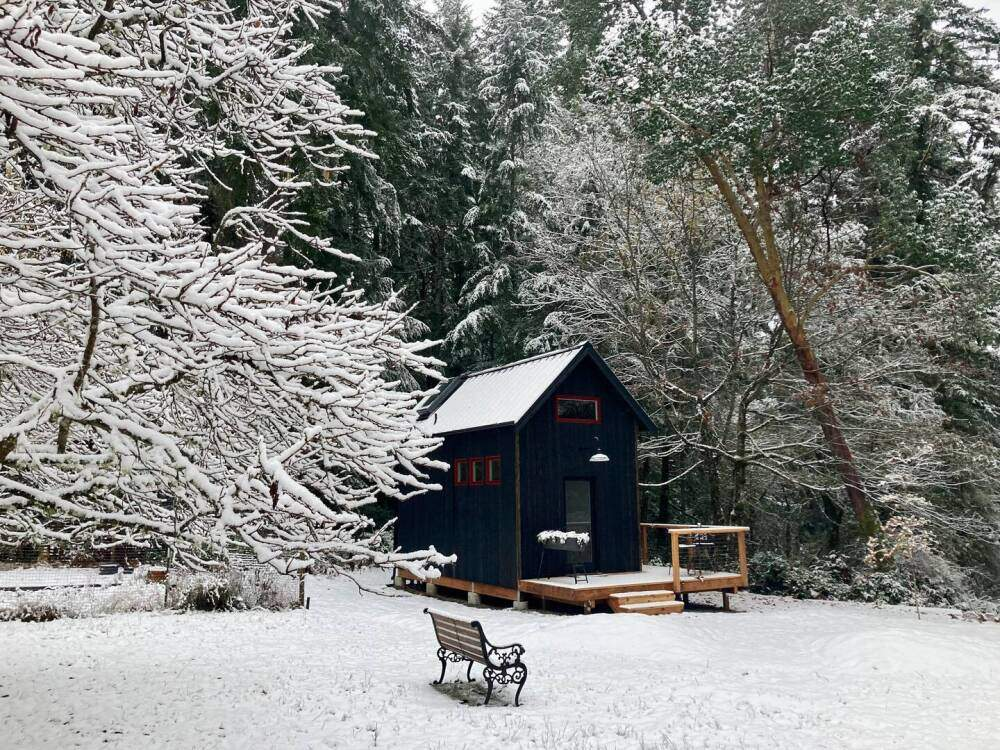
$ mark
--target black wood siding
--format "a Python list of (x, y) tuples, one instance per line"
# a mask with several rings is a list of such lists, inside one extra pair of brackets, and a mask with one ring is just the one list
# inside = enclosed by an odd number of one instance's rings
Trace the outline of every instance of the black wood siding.
[(396, 528), (396, 544), (407, 551), (427, 548), (432, 545), (441, 553), (458, 555), (458, 562), (442, 571), (445, 576), (512, 588), (517, 586), (514, 472), (514, 444), (513, 429), (508, 427), (445, 436), (445, 443), (433, 457), (453, 465), (456, 459), (501, 455), (501, 485), (489, 485), (454, 487), (451, 471), (434, 473), (433, 481), (442, 485), (443, 491), (427, 493), (400, 503)]
[[(532, 578), (538, 575), (541, 548), (536, 539), (537, 532), (564, 528), (563, 479), (593, 479), (592, 515), (596, 570), (607, 572), (633, 571), (640, 569), (636, 471), (635, 416), (604, 376), (590, 360), (584, 360), (521, 429), (521, 463), (522, 577)], [(557, 423), (554, 416), (554, 395), (599, 396), (602, 402), (602, 423), (597, 425)], [(555, 575), (565, 572), (565, 554), (546, 552), (544, 575)], [(595, 449), (595, 436), (599, 436), (601, 449), (611, 458), (609, 463), (595, 464), (588, 462)]]
[[(539, 531), (565, 528), (563, 485), (564, 479), (591, 479), (593, 483), (593, 533), (596, 569), (605, 572), (633, 571), (640, 569), (636, 463), (636, 416), (592, 361), (584, 359), (520, 430), (521, 482), (521, 578), (537, 577), (542, 549), (535, 538)], [(424, 549), (432, 545), (444, 554), (457, 553), (459, 562), (443, 571), (446, 576), (516, 589), (518, 579), (515, 498), (514, 428), (504, 427), (450, 435), (434, 457), (453, 465), (456, 459), (494, 455), (501, 455), (501, 486), (454, 487), (451, 472), (436, 472), (433, 478), (444, 490), (425, 494), (399, 504), (395, 542), (405, 550)], [(555, 422), (554, 401), (556, 395), (599, 396), (602, 403), (602, 424), (588, 425)], [(546, 554), (543, 576), (566, 573), (565, 554), (551, 551)], [(607, 464), (593, 464), (588, 461), (595, 448), (594, 436), (599, 436), (601, 448), (611, 459)]]

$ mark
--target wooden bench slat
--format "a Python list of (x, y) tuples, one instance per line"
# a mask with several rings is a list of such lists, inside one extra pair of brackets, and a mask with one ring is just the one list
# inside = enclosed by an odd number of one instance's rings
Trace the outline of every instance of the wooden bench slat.
[(482, 639), (477, 631), (463, 630), (454, 629), (454, 628), (441, 627), (437, 629), (438, 634), (445, 634), (456, 638), (468, 640), (478, 643)]
[(467, 637), (473, 638), (478, 640), (480, 637), (479, 631), (477, 629), (469, 627), (456, 627), (448, 623), (436, 623), (435, 627), (438, 632), (446, 632)]
[(464, 650), (479, 654), (483, 654), (483, 649), (480, 642), (468, 640), (445, 634), (439, 634), (439, 641), (446, 641), (451, 645)]
[(467, 639), (463, 639), (446, 634), (438, 634), (439, 643), (447, 648), (465, 653), (466, 652), (473, 653), (480, 657), (485, 657), (484, 650), (480, 641), (472, 641)]
[(447, 631), (438, 631), (438, 638), (445, 637), (456, 642), (467, 644), (470, 649), (480, 650), (482, 649), (481, 640), (477, 637), (459, 634)]
[(438, 635), (446, 635), (454, 639), (466, 641), (479, 645), (481, 643), (481, 639), (478, 633), (472, 632), (473, 633), (446, 629), (438, 629)]
[(475, 627), (470, 623), (443, 617), (432, 614), (431, 619), (434, 624), (434, 631), (439, 643), (444, 647), (466, 656), (468, 652), (473, 654), (479, 659), (485, 659), (486, 654), (479, 629)]
[(428, 613), (436, 622), (450, 622), (465, 625), (471, 627), (475, 621), (435, 610), (427, 609)]
[(436, 628), (455, 632), (478, 636), (479, 634), (479, 630), (473, 626), (463, 623), (456, 623), (445, 621), (435, 623)]

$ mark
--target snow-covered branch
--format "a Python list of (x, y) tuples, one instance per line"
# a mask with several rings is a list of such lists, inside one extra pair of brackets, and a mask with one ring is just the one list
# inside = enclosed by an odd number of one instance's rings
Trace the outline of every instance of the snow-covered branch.
[[(295, 245), (338, 252), (287, 209), (297, 189), (338, 170), (344, 151), (364, 152), (354, 139), (363, 133), (332, 87), (335, 68), (302, 64), (307, 48), (291, 34), (292, 24), (322, 15), (325, 2), (147, 0), (131, 4), (63, 1), (9, 5), (0, 19), (0, 160), (0, 542), (46, 537), (169, 543), (194, 560), (219, 556), (232, 544), (246, 545), (281, 571), (301, 569), (318, 553), (338, 563), (402, 564), (421, 571), (446, 559), (431, 550), (398, 556), (381, 552), (383, 529), (376, 529), (361, 508), (381, 497), (402, 499), (428, 489), (426, 470), (437, 442), (416, 428), (416, 405), (423, 394), (400, 386), (398, 377), (409, 370), (433, 377), (438, 363), (402, 334), (406, 320), (394, 298), (376, 305), (329, 273), (301, 269), (282, 260)], [(235, 205), (213, 224), (208, 195), (221, 189)]]

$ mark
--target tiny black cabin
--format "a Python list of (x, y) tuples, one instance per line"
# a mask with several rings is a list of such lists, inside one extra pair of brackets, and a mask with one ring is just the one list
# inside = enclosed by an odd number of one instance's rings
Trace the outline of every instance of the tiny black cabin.
[[(432, 477), (443, 488), (400, 503), (395, 542), (404, 549), (422, 549), (433, 545), (440, 553), (457, 554), (457, 563), (443, 573), (448, 578), (516, 590), (521, 579), (565, 574), (572, 564), (583, 565), (589, 572), (641, 571), (636, 456), (638, 431), (653, 429), (653, 423), (589, 343), (452, 379), (422, 407), (422, 424), (445, 441), (434, 457), (449, 464), (450, 469)], [(592, 540), (587, 550), (570, 554), (544, 551), (536, 536), (546, 530), (587, 532)]]

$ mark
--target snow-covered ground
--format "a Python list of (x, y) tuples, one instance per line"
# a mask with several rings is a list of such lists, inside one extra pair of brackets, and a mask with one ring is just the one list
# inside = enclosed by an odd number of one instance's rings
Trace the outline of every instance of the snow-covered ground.
[[(282, 748), (730, 748), (995, 748), (1000, 730), (1000, 625), (955, 621), (942, 612), (923, 612), (920, 620), (912, 610), (741, 596), (734, 599), (739, 613), (695, 609), (678, 616), (603, 614), (572, 616), (467, 607), (408, 594), (389, 596), (362, 595), (345, 579), (311, 579), (309, 611), (174, 615), (152, 612), (46, 623), (0, 623), (0, 746), (15, 748), (71, 747)], [(482, 688), (430, 686), (439, 670), (430, 622), (421, 609), (428, 605), (479, 619), (495, 643), (522, 642), (531, 672), (518, 709), (507, 689), (496, 704), (481, 708)], [(381, 574), (364, 578), (373, 587), (385, 579)], [(459, 678), (460, 667), (449, 666), (449, 677)]]
[(38, 588), (52, 586), (66, 587), (79, 586), (107, 586), (121, 583), (121, 575), (102, 575), (97, 567), (87, 568), (34, 566), (30, 567), (0, 570), (0, 590), (22, 588)]

